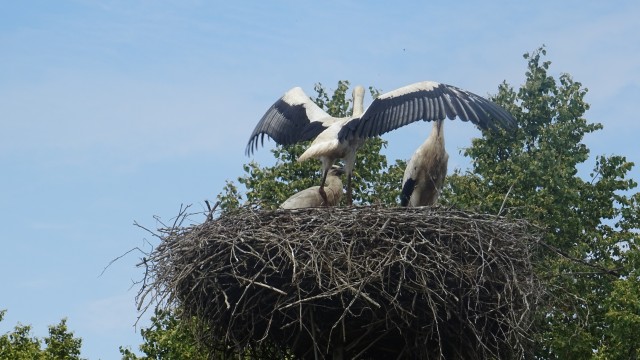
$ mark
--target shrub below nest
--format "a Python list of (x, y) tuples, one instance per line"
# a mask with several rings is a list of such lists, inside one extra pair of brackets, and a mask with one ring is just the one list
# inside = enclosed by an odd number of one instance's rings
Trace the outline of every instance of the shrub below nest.
[(147, 273), (141, 295), (149, 293), (164, 306), (177, 306), (188, 316), (196, 316), (202, 324), (199, 335), (212, 350), (227, 349), (254, 354), (262, 348), (305, 358), (333, 356), (348, 358), (511, 358), (522, 357), (529, 348), (528, 334), (540, 289), (533, 273), (531, 258), (538, 239), (525, 222), (440, 207), (407, 208), (355, 207), (265, 211), (245, 207), (199, 225), (160, 230), (161, 243), (146, 260)]

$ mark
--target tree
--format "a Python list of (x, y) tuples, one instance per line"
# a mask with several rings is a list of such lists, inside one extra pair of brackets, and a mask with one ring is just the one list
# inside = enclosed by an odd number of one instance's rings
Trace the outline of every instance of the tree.
[[(515, 132), (486, 132), (464, 152), (473, 162), (470, 171), (457, 171), (447, 179), (441, 202), (446, 205), (528, 220), (540, 229), (543, 239), (536, 261), (538, 275), (544, 282), (547, 296), (539, 308), (535, 337), (537, 346), (534, 357), (544, 359), (584, 358), (613, 359), (636, 359), (640, 348), (640, 254), (638, 234), (640, 227), (640, 194), (633, 192), (637, 185), (628, 175), (634, 164), (619, 155), (590, 157), (590, 152), (583, 140), (585, 135), (603, 129), (601, 124), (588, 122), (584, 116), (589, 107), (584, 98), (588, 90), (566, 73), (555, 77), (549, 73), (551, 62), (543, 60), (547, 52), (543, 47), (523, 56), (527, 62), (524, 84), (517, 90), (505, 82), (501, 84), (493, 100), (511, 112), (518, 119), (519, 127)], [(235, 182), (229, 180), (218, 198), (224, 211), (231, 210), (245, 201), (271, 210), (294, 192), (320, 183), (319, 164), (314, 162), (299, 163), (295, 161), (308, 144), (274, 148), (275, 165), (264, 167), (252, 162), (244, 166), (245, 174)], [(354, 200), (361, 204), (380, 204), (396, 206), (405, 162), (399, 161), (390, 166), (380, 150), (387, 144), (380, 139), (372, 139), (359, 151), (354, 180)], [(334, 116), (346, 116), (350, 110), (346, 95), (349, 83), (341, 80), (332, 96), (318, 83), (316, 103)], [(577, 169), (588, 161), (593, 161), (592, 170), (587, 176)], [(241, 185), (246, 189), (244, 195), (238, 190)]]
[(145, 342), (140, 346), (140, 350), (146, 355), (138, 357), (134, 352), (127, 348), (120, 347), (120, 351), (123, 360), (141, 360), (156, 359), (160, 360), (183, 359), (205, 360), (208, 359), (206, 350), (201, 347), (193, 334), (192, 327), (195, 323), (186, 319), (179, 319), (177, 315), (173, 312), (156, 309), (154, 316), (151, 317), (151, 326), (141, 330), (141, 334)]
[(542, 253), (539, 260), (539, 276), (546, 281), (549, 300), (540, 313), (540, 336), (537, 356), (541, 358), (588, 358), (597, 355), (605, 358), (628, 358), (640, 349), (638, 338), (630, 339), (628, 329), (639, 328), (640, 304), (638, 293), (638, 237), (639, 219), (638, 194), (629, 195), (637, 183), (626, 177), (633, 165), (622, 156), (597, 156), (592, 172), (584, 180), (578, 172), (578, 165), (589, 160), (589, 149), (582, 141), (585, 134), (602, 129), (602, 125), (588, 122), (583, 116), (589, 106), (584, 100), (587, 90), (567, 74), (561, 74), (557, 79), (549, 74), (550, 62), (541, 60), (546, 54), (544, 47), (525, 55), (528, 65), (525, 84), (517, 91), (504, 82), (493, 100), (508, 109), (519, 121), (519, 129), (513, 134), (485, 134), (483, 138), (475, 140), (465, 154), (472, 159), (472, 170), (463, 174), (459, 171), (450, 177), (443, 198), (446, 203), (462, 207), (472, 207), (485, 212), (527, 219), (543, 229), (544, 241), (550, 250)]
[(69, 331), (66, 323), (66, 319), (62, 319), (59, 324), (53, 326), (49, 326), (49, 336), (43, 339), (46, 346), (44, 350), (45, 359), (80, 359), (81, 339), (74, 337), (73, 333)]
[[(46, 360), (69, 359), (69, 360), (80, 359), (81, 339), (74, 337), (73, 333), (68, 330), (66, 323), (66, 319), (62, 319), (58, 325), (49, 326), (49, 335), (43, 339), (31, 336), (31, 326), (19, 324), (15, 326), (13, 331), (4, 334), (0, 336), (0, 359), (7, 359), (16, 360), (23, 359), (27, 360), (38, 359)], [(0, 321), (3, 320), (6, 310), (0, 311)], [(44, 342), (45, 348), (40, 347)]]

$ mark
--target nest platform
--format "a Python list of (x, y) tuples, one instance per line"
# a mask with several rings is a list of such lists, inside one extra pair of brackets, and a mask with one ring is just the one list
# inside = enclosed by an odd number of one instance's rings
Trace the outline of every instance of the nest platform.
[(160, 243), (145, 259), (146, 273), (141, 293), (159, 304), (179, 308), (183, 315), (199, 319), (198, 337), (214, 352), (243, 354), (258, 358), (267, 357), (310, 359), (456, 359), (521, 358), (528, 354), (533, 313), (540, 296), (540, 285), (533, 272), (532, 260), (539, 238), (526, 222), (441, 207), (404, 208), (345, 207), (266, 211), (246, 206), (197, 225), (182, 227), (178, 225), (159, 231)]

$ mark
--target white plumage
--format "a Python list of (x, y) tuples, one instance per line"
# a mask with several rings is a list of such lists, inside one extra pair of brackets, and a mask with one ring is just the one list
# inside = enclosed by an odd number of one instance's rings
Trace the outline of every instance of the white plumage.
[(262, 142), (265, 134), (271, 137), (279, 144), (286, 145), (315, 138), (307, 150), (299, 157), (298, 161), (304, 161), (311, 158), (316, 158), (321, 161), (323, 176), (318, 190), (325, 202), (330, 202), (324, 189), (327, 174), (337, 159), (344, 159), (344, 170), (347, 175), (347, 202), (350, 206), (352, 202), (351, 179), (355, 161), (355, 153), (364, 141), (357, 138), (339, 140), (338, 135), (345, 125), (363, 113), (364, 87), (356, 86), (353, 91), (353, 107), (352, 116), (343, 118), (336, 118), (329, 115), (319, 107), (299, 88), (294, 88), (290, 90), (267, 111), (254, 130), (247, 146), (247, 153), (250, 154), (258, 145), (258, 138)]
[(301, 191), (293, 195), (283, 202), (280, 206), (281, 209), (293, 209), (314, 207), (327, 206), (336, 206), (342, 197), (343, 191), (343, 185), (340, 176), (344, 173), (343, 169), (334, 167), (327, 174), (325, 186), (326, 201), (321, 197), (319, 190), (320, 186), (314, 186)]
[[(464, 121), (470, 121), (482, 129), (513, 128), (516, 124), (512, 115), (494, 103), (480, 96), (453, 86), (431, 81), (425, 81), (406, 86), (381, 95), (363, 112), (364, 87), (359, 86), (354, 89), (353, 99), (354, 103), (353, 116), (345, 118), (331, 117), (314, 103), (310, 99), (300, 88), (291, 89), (266, 112), (251, 135), (247, 147), (247, 154), (251, 154), (266, 135), (274, 139), (278, 144), (287, 145), (316, 138), (300, 158), (299, 162), (311, 158), (321, 159), (323, 171), (323, 179), (318, 190), (322, 196), (327, 172), (337, 159), (344, 158), (344, 167), (348, 177), (347, 189), (348, 203), (351, 204), (351, 177), (355, 163), (355, 155), (358, 148), (363, 144), (365, 139), (377, 136), (419, 120), (439, 122), (435, 128), (442, 138), (442, 121), (446, 118), (453, 119), (457, 117)], [(429, 167), (442, 170), (442, 165), (434, 166), (427, 159), (428, 148), (432, 148), (443, 153), (433, 157), (445, 160), (444, 171), (446, 175), (446, 156), (443, 139), (441, 147), (427, 146), (428, 139), (410, 161), (411, 167), (405, 171), (404, 189), (408, 179), (414, 179), (414, 184), (418, 184), (418, 174), (427, 172)], [(428, 186), (412, 186), (408, 199), (415, 196), (415, 191), (430, 191)], [(443, 186), (439, 176), (432, 174), (425, 177), (430, 177), (436, 188)]]
[(431, 205), (435, 205), (442, 189), (447, 172), (448, 158), (449, 157), (445, 149), (442, 128), (443, 124), (442, 121), (435, 121), (433, 127), (433, 129), (426, 141), (420, 145), (407, 164), (402, 181), (401, 205), (413, 207)]

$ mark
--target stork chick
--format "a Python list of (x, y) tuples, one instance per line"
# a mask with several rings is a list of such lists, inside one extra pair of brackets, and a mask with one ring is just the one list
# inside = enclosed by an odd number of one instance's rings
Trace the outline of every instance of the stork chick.
[(314, 186), (301, 191), (293, 195), (283, 202), (280, 206), (281, 209), (293, 209), (314, 207), (327, 206), (336, 206), (342, 197), (343, 191), (343, 185), (340, 176), (346, 172), (341, 168), (334, 166), (327, 173), (324, 183), (324, 191), (326, 199), (321, 195), (320, 186)]

